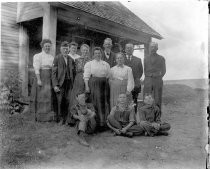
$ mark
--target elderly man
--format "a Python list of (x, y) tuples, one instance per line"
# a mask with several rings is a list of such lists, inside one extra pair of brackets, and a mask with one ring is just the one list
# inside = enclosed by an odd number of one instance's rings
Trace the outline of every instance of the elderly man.
[(151, 42), (149, 46), (149, 56), (145, 57), (144, 60), (144, 71), (145, 75), (144, 86), (144, 95), (148, 93), (152, 93), (153, 97), (155, 100), (155, 104), (161, 109), (162, 96), (162, 92), (163, 80), (162, 79), (166, 72), (165, 59), (161, 56), (157, 54), (158, 46), (158, 44), (154, 42)]
[(102, 55), (102, 60), (107, 61), (105, 62), (109, 63), (110, 67), (112, 67), (116, 65), (116, 62), (115, 53), (111, 51), (112, 45), (112, 40), (110, 38), (106, 38), (104, 41), (103, 48), (104, 46), (104, 51)]
[[(134, 88), (132, 92), (132, 94), (134, 102), (135, 103), (137, 104), (137, 101), (138, 93), (141, 92), (141, 86), (140, 79), (143, 73), (143, 69), (141, 59), (135, 56), (133, 56), (134, 46), (132, 43), (127, 43), (125, 47), (125, 65), (126, 65), (130, 67), (131, 67), (133, 73), (134, 83)], [(135, 106), (135, 111), (137, 110)]]

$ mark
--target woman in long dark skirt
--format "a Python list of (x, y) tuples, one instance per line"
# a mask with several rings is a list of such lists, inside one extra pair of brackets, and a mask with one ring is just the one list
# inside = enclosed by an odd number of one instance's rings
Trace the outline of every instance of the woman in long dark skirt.
[(84, 67), (84, 74), (85, 88), (86, 92), (90, 92), (90, 96), (91, 100), (95, 107), (96, 111), (96, 117), (97, 123), (99, 127), (105, 127), (106, 123), (106, 119), (110, 111), (109, 98), (109, 86), (108, 79), (110, 72), (110, 67), (108, 63), (102, 60), (101, 59), (102, 53), (102, 49), (99, 47), (95, 47), (93, 50), (93, 60), (86, 63)]
[(51, 44), (52, 44), (51, 40), (47, 39), (43, 39), (40, 45), (41, 45), (42, 49), (42, 52), (35, 55), (34, 54), (33, 61), (33, 66), (35, 71), (35, 75), (36, 75), (33, 81), (30, 100), (30, 110), (35, 116), (35, 121), (44, 122), (50, 121), (54, 120), (54, 115), (52, 100), (53, 100), (52, 95), (51, 74), (51, 70), (53, 62), (54, 57), (50, 54)]

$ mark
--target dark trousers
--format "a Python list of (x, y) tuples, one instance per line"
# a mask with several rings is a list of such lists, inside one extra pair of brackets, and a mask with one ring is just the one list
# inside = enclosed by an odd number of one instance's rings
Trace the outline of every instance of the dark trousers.
[(135, 112), (137, 112), (137, 101), (138, 95), (141, 91), (141, 86), (139, 87), (134, 87), (133, 91), (131, 92), (132, 94), (133, 100), (136, 105), (134, 108), (135, 108)]
[(145, 77), (144, 84), (144, 95), (149, 93), (150, 95), (151, 93), (155, 101), (155, 103), (161, 110), (162, 98), (162, 90), (163, 84), (162, 77)]
[(63, 120), (64, 123), (66, 120), (69, 109), (69, 98), (72, 87), (72, 83), (71, 80), (66, 79), (63, 84), (60, 88), (60, 92), (56, 93), (57, 101), (57, 106), (56, 117), (58, 122), (62, 120)]
[(82, 121), (77, 120), (76, 125), (77, 133), (79, 133), (79, 131), (82, 131), (88, 134), (91, 134), (95, 131), (96, 125), (95, 117), (91, 117), (91, 118), (86, 119)]
[(152, 136), (158, 133), (159, 132), (164, 132), (170, 130), (171, 127), (169, 123), (164, 122), (160, 124), (160, 126), (159, 130), (157, 130), (151, 125), (153, 124), (147, 121), (141, 121), (139, 126), (143, 128), (145, 132), (146, 132), (150, 135)]
[[(121, 129), (127, 125), (129, 124), (127, 123), (126, 125), (124, 122), (124, 124), (116, 119), (115, 118), (113, 115), (109, 115), (107, 118), (108, 123), (114, 128), (118, 129), (122, 130)], [(135, 135), (141, 135), (145, 132), (144, 131), (142, 127), (137, 125), (134, 125), (128, 129), (127, 132), (131, 132)]]

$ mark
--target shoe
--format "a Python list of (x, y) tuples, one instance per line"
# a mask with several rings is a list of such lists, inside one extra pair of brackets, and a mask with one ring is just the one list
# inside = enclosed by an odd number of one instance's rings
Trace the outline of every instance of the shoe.
[(89, 147), (90, 146), (86, 140), (84, 136), (79, 136), (79, 142), (81, 145)]
[(160, 136), (162, 135), (163, 136), (168, 136), (170, 134), (168, 132), (162, 131), (160, 132), (159, 132), (155, 135)]
[(132, 138), (133, 137), (133, 133), (131, 132), (126, 132), (124, 135), (127, 137)]

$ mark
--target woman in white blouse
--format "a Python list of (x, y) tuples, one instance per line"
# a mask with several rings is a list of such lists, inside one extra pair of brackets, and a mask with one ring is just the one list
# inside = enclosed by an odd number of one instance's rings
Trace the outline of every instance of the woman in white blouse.
[(93, 60), (86, 63), (84, 67), (84, 73), (85, 89), (87, 93), (90, 93), (90, 98), (96, 110), (96, 118), (99, 129), (99, 130), (104, 128), (106, 124), (106, 119), (110, 111), (109, 98), (109, 86), (108, 79), (110, 72), (110, 67), (108, 63), (102, 60), (101, 61), (102, 53), (102, 49), (99, 47), (95, 47), (93, 50)]
[(134, 80), (132, 70), (131, 68), (125, 65), (124, 64), (124, 58), (122, 53), (117, 53), (116, 55), (116, 59), (117, 65), (111, 68), (110, 77), (110, 102), (111, 108), (115, 106), (116, 105), (118, 96), (122, 93), (127, 93), (125, 94), (130, 95), (134, 87)]
[(51, 40), (47, 39), (43, 39), (41, 43), (40, 44), (42, 48), (42, 52), (39, 53), (34, 55), (33, 60), (33, 65), (35, 72), (35, 78), (33, 82), (31, 93), (30, 104), (30, 111), (35, 114), (35, 121), (45, 122), (46, 121), (52, 121), (54, 118), (53, 106), (52, 101), (52, 95), (51, 74), (51, 70), (54, 58), (50, 53), (51, 45), (52, 44)]

